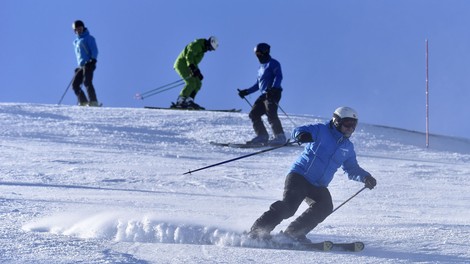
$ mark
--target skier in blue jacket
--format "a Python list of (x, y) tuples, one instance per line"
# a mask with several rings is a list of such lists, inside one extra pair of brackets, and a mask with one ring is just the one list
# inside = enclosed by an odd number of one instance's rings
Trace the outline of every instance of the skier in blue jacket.
[[(283, 128), (277, 113), (282, 93), (281, 81), (283, 77), (280, 63), (275, 59), (270, 56), (270, 46), (266, 43), (258, 43), (254, 50), (256, 56), (260, 62), (260, 66), (258, 70), (258, 78), (256, 83), (248, 89), (239, 90), (239, 96), (243, 99), (248, 95), (259, 90), (261, 94), (254, 103), (249, 114), (256, 136), (251, 140), (246, 142), (249, 144), (258, 144), (281, 145), (286, 143), (286, 139)], [(269, 141), (269, 136), (261, 117), (266, 115), (273, 132), (273, 138)]]
[[(75, 75), (72, 84), (73, 89), (77, 97), (79, 106), (99, 106), (94, 86), (92, 82), (93, 80), (93, 75), (96, 67), (98, 52), (97, 44), (94, 37), (90, 35), (89, 31), (81, 20), (75, 20), (72, 27), (77, 37), (73, 42), (78, 66), (75, 70)], [(83, 82), (88, 94), (88, 99), (80, 86)]]
[(350, 179), (365, 183), (365, 187), (372, 189), (376, 186), (376, 180), (371, 174), (359, 166), (356, 157), (353, 144), (349, 138), (355, 130), (358, 120), (357, 112), (349, 107), (340, 107), (335, 110), (332, 118), (328, 123), (307, 125), (295, 128), (292, 133), (292, 138), (299, 143), (308, 143), (300, 156), (293, 164), (286, 178), (284, 190), (283, 199), (273, 203), (268, 210), (257, 219), (251, 228), (249, 237), (259, 239), (266, 239), (270, 237), (270, 232), (285, 219), (294, 215), (301, 203), (305, 200), (310, 207), (304, 212), (287, 227), (283, 234), (297, 241), (309, 242), (306, 236), (309, 232), (330, 215), (333, 209), (332, 196), (327, 188), (337, 170), (341, 166)]

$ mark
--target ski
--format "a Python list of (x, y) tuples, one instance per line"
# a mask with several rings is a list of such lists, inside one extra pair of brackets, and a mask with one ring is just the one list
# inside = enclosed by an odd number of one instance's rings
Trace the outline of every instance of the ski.
[(99, 102), (101, 103), (99, 103), (96, 105), (89, 105), (88, 103), (85, 105), (78, 105), (76, 106), (83, 107), (103, 107), (103, 103)]
[(250, 238), (247, 234), (249, 233), (245, 232), (241, 235), (242, 240), (240, 246), (243, 247), (255, 248), (270, 249), (295, 250), (304, 251), (322, 251), (326, 252), (330, 251), (345, 252), (358, 252), (362, 251), (365, 247), (364, 242), (356, 242), (336, 243), (328, 240), (317, 242), (311, 242), (310, 240), (302, 241), (297, 241), (287, 237), (281, 232), (281, 233), (266, 237), (267, 238)]
[(326, 252), (331, 250), (334, 244), (330, 241), (321, 241), (323, 242), (302, 243), (295, 243), (297, 242), (289, 243), (273, 243), (275, 244), (281, 249), (295, 250), (304, 251), (322, 251)]
[(172, 110), (177, 110), (196, 111), (201, 111), (220, 112), (232, 112), (236, 113), (241, 112), (241, 109), (234, 109), (236, 108), (230, 109), (203, 109), (205, 110), (199, 109), (180, 108), (164, 107), (146, 106), (144, 106), (144, 108), (149, 109), (153, 109)]
[(271, 240), (259, 242), (253, 242), (249, 243), (245, 242), (240, 246), (244, 247), (270, 249), (293, 250), (304, 251), (312, 251), (335, 252), (358, 252), (362, 251), (365, 247), (364, 242), (339, 243), (335, 243), (330, 241), (314, 242), (309, 243), (293, 242), (283, 242)]
[[(271, 147), (282, 146), (283, 144), (276, 145), (266, 144), (256, 144), (238, 143), (233, 143), (219, 142), (215, 142), (211, 141), (210, 144), (216, 146), (228, 147), (237, 148), (256, 148)], [(285, 145), (288, 146), (299, 146), (295, 144), (288, 144), (290, 145)]]
[(341, 251), (358, 252), (362, 251), (365, 247), (364, 243), (362, 242), (353, 242), (349, 243), (333, 243), (331, 251)]
[(284, 242), (272, 240), (269, 240), (248, 240), (241, 244), (241, 247), (251, 248), (270, 249), (286, 250), (309, 251), (321, 251), (326, 252), (331, 250), (334, 244), (330, 241), (314, 242), (310, 243), (288, 242)]
[(334, 245), (334, 243), (330, 241), (325, 241), (321, 242), (301, 243), (293, 243), (289, 245), (292, 245), (292, 249), (298, 250), (317, 251), (330, 251)]
[(275, 247), (282, 249), (300, 250), (307, 251), (311, 250), (316, 251), (326, 251), (349, 252), (359, 252), (363, 250), (365, 246), (363, 242), (339, 243), (335, 243), (330, 241), (316, 242), (309, 243), (309, 242), (304, 243), (296, 242), (286, 242), (288, 243), (270, 241), (274, 248)]

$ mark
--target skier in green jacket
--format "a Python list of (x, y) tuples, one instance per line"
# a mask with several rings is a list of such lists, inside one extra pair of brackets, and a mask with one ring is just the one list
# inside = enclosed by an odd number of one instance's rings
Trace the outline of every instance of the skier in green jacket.
[(179, 75), (184, 79), (185, 85), (178, 97), (176, 104), (172, 104), (172, 108), (193, 109), (204, 110), (204, 108), (195, 103), (194, 99), (201, 87), (203, 76), (197, 65), (203, 60), (205, 52), (217, 50), (218, 45), (218, 41), (216, 37), (212, 36), (207, 39), (197, 39), (187, 45), (179, 55), (174, 64), (174, 68)]

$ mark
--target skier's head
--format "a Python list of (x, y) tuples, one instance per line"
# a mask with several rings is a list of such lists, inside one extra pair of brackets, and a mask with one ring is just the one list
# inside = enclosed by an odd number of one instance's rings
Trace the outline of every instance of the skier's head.
[(342, 133), (345, 137), (349, 138), (355, 130), (356, 127), (358, 122), (358, 116), (357, 112), (353, 109), (349, 107), (339, 107), (334, 111), (333, 116), (331, 121), (335, 128)]
[(80, 20), (77, 20), (73, 22), (72, 27), (75, 33), (79, 35), (84, 31), (85, 27), (84, 22)]
[(218, 39), (214, 36), (209, 37), (206, 41), (206, 47), (208, 51), (215, 51), (218, 47)]
[(266, 63), (271, 59), (270, 54), (270, 45), (266, 43), (260, 43), (256, 45), (254, 49), (255, 54), (260, 62), (261, 63)]

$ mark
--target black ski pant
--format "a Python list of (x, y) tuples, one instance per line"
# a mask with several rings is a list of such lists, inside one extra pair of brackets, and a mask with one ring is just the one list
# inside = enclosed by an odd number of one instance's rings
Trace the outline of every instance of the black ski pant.
[(249, 114), (249, 116), (252, 122), (254, 130), (257, 136), (262, 135), (269, 135), (265, 127), (261, 117), (266, 114), (268, 121), (275, 136), (276, 135), (284, 133), (283, 128), (278, 116), (278, 105), (281, 98), (282, 90), (280, 89), (273, 89), (266, 93), (261, 95), (255, 102)]
[(307, 209), (288, 226), (285, 232), (294, 237), (301, 237), (307, 234), (327, 217), (333, 211), (333, 205), (331, 195), (329, 191), (326, 187), (317, 187), (311, 184), (301, 175), (294, 173), (289, 173), (286, 178), (283, 196), (282, 200), (274, 202), (270, 207), (269, 210), (264, 213), (256, 220), (251, 229), (254, 232), (264, 232), (269, 233), (279, 224), (284, 220), (294, 215), (301, 203), (305, 200), (309, 206)]
[[(75, 69), (75, 76), (72, 83), (72, 86), (79, 103), (86, 103), (89, 101), (93, 101), (98, 102), (94, 86), (93, 85), (93, 75), (96, 68), (96, 64), (87, 64), (87, 65)], [(82, 82), (85, 87), (87, 91), (89, 100), (88, 100), (81, 87)]]

